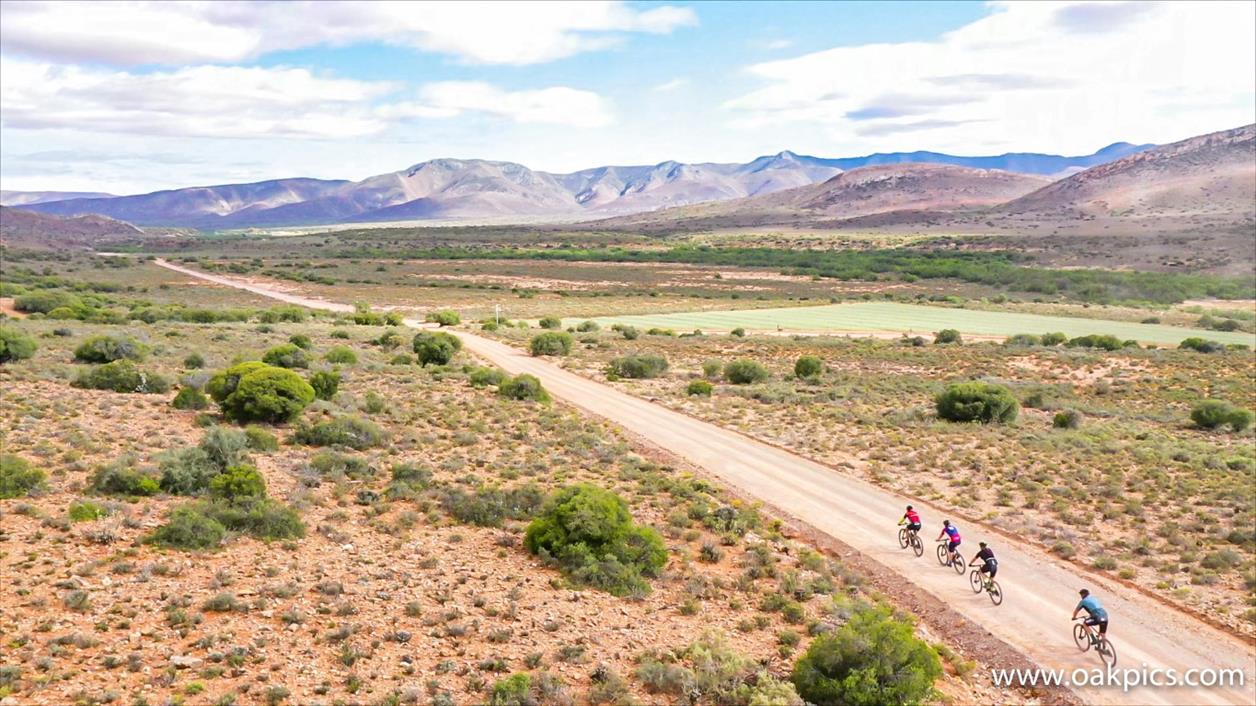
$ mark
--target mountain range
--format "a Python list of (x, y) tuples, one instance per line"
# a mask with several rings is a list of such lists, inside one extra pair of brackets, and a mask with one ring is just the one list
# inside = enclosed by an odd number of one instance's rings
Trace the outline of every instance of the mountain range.
[[(563, 175), (534, 170), (515, 163), (483, 160), (436, 159), (358, 181), (299, 178), (178, 189), (128, 196), (69, 194), (59, 199), (54, 192), (4, 192), (4, 203), (58, 216), (98, 214), (144, 226), (166, 226), (211, 229), (423, 220), (465, 220), (498, 218), (590, 220), (705, 203), (751, 198), (823, 183), (846, 172), (884, 166), (893, 175), (893, 165), (928, 164), (1040, 177), (1056, 177), (1147, 150), (1153, 146), (1116, 143), (1090, 155), (1070, 157), (1029, 153), (968, 157), (931, 152), (880, 153), (854, 158), (821, 158), (784, 151), (742, 164), (665, 162), (647, 166), (602, 166)], [(1022, 195), (1010, 184), (1031, 182), (1009, 176), (987, 180), (1001, 182), (993, 196), (966, 200), (971, 205), (991, 203), (991, 197)]]

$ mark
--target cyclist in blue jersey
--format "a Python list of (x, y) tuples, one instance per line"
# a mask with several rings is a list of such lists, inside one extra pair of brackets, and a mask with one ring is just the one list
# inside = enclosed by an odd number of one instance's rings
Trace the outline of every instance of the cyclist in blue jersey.
[(961, 542), (960, 534), (957, 528), (948, 520), (944, 520), (943, 524), (943, 528), (937, 539), (942, 540), (944, 536), (949, 539), (947, 547), (950, 558), (950, 562), (959, 561), (962, 563), (962, 557), (958, 556), (957, 548)]
[(1075, 608), (1071, 618), (1076, 619), (1079, 613), (1085, 609), (1087, 617), (1083, 622), (1088, 632), (1093, 635), (1093, 628), (1098, 627), (1099, 635), (1105, 635), (1109, 624), (1109, 616), (1097, 599), (1093, 597), (1087, 589), (1081, 589), (1079, 593), (1081, 599)]

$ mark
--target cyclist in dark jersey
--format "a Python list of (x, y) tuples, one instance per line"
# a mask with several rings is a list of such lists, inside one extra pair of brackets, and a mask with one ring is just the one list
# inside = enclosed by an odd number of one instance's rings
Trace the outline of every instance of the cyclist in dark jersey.
[(969, 564), (970, 567), (981, 564), (981, 572), (988, 575), (991, 580), (995, 578), (998, 568), (998, 563), (993, 552), (988, 546), (986, 542), (979, 542), (980, 549)]

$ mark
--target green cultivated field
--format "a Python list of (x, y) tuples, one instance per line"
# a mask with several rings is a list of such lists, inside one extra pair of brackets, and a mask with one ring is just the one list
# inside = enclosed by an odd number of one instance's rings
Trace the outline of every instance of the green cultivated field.
[(970, 334), (1004, 336), (1019, 333), (1061, 332), (1071, 337), (1090, 334), (1110, 334), (1119, 338), (1163, 345), (1176, 345), (1187, 337), (1196, 336), (1225, 343), (1254, 344), (1254, 334), (1239, 332), (1224, 332), (1160, 325), (1019, 313), (982, 311), (884, 302), (870, 302), (807, 307), (609, 317), (594, 319), (605, 326), (620, 322), (642, 328), (669, 328), (681, 332), (696, 329), (707, 331), (726, 331), (741, 327), (750, 330), (789, 330), (823, 332), (896, 331), (915, 334), (925, 334), (948, 328)]

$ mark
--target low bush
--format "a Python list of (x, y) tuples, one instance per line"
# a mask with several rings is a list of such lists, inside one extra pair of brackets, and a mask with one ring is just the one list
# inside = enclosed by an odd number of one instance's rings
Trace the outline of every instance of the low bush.
[(1203, 400), (1194, 406), (1190, 413), (1190, 418), (1198, 427), (1206, 429), (1216, 429), (1226, 425), (1230, 426), (1233, 431), (1243, 431), (1253, 423), (1253, 413), (1249, 410), (1237, 407), (1227, 402), (1218, 400)]
[(690, 381), (686, 388), (686, 394), (690, 396), (710, 396), (713, 391), (713, 386), (711, 382), (701, 379)]
[(247, 463), (249, 442), (247, 434), (238, 430), (220, 426), (216, 426), (207, 430), (198, 446), (206, 455), (220, 470), (224, 470), (228, 467)]
[(450, 310), (440, 310), (427, 313), (425, 317), (425, 321), (431, 323), (435, 323), (442, 327), (457, 325), (461, 322), (461, 317), (457, 312)]
[(323, 450), (313, 456), (308, 465), (322, 478), (337, 480), (348, 477), (357, 480), (368, 479), (374, 475), (375, 470), (367, 459), (361, 456), (352, 455), (333, 450)]
[(621, 335), (625, 340), (636, 340), (640, 335), (640, 331), (636, 328), (630, 325), (618, 324), (614, 324), (611, 329), (621, 334)]
[(507, 519), (521, 520), (533, 517), (540, 508), (545, 499), (543, 491), (536, 485), (529, 484), (509, 489), (490, 487), (471, 492), (455, 487), (441, 494), (442, 508), (460, 522), (485, 527), (499, 527)]
[(1079, 411), (1068, 409), (1056, 413), (1053, 417), (1053, 427), (1063, 429), (1076, 429), (1080, 427), (1084, 416)]
[(172, 511), (168, 522), (148, 536), (147, 541), (160, 546), (186, 550), (212, 549), (218, 547), (226, 537), (228, 532), (246, 534), (257, 539), (267, 541), (304, 537), (305, 527), (298, 513), (291, 508), (268, 498), (253, 496), (243, 496), (234, 500), (215, 499), (195, 501), (176, 508)]
[(279, 447), (279, 440), (275, 435), (263, 428), (255, 425), (250, 425), (244, 431), (246, 438), (246, 443), (248, 448), (259, 452), (268, 452), (277, 451)]
[(353, 415), (342, 415), (329, 420), (321, 421), (311, 426), (302, 425), (297, 430), (293, 438), (299, 443), (314, 446), (341, 446), (359, 450), (381, 445), (386, 437), (384, 430), (372, 421)]
[(0, 326), (0, 364), (31, 358), (39, 346), (34, 339), (18, 330), (13, 328)]
[(412, 345), (420, 364), (425, 366), (430, 364), (444, 365), (449, 363), (462, 346), (461, 340), (455, 336), (444, 332), (421, 332), (414, 337)]
[(1014, 421), (1018, 415), (1020, 405), (1009, 389), (1004, 386), (981, 382), (952, 383), (947, 389), (936, 397), (935, 404), (938, 416), (945, 420), (957, 422), (1008, 423)]
[(313, 342), (309, 336), (302, 334), (295, 334), (290, 336), (288, 342), (293, 345), (307, 351), (313, 348)]
[(562, 328), (562, 322), (560, 318), (552, 316), (541, 317), (538, 323), (541, 328), (555, 330)]
[(263, 355), (262, 362), (276, 367), (292, 369), (297, 368), (307, 368), (309, 364), (309, 356), (303, 349), (291, 343), (287, 343), (271, 348)]
[(77, 308), (82, 306), (82, 302), (75, 296), (67, 292), (46, 290), (44, 291), (35, 291), (15, 297), (14, 308), (18, 311), (28, 313), (48, 313), (59, 308)]
[(1190, 337), (1183, 340), (1178, 347), (1181, 349), (1193, 350), (1203, 353), (1215, 353), (1224, 351), (1226, 347), (1217, 341), (1207, 340), (1200, 337)]
[(132, 337), (120, 334), (91, 336), (74, 350), (74, 357), (76, 361), (88, 363), (107, 363), (120, 360), (142, 361), (147, 354), (149, 348)]
[(171, 404), (173, 408), (183, 410), (203, 410), (208, 408), (210, 402), (208, 397), (196, 387), (184, 386), (179, 389)]
[(498, 391), (499, 395), (508, 399), (541, 402), (550, 402), (550, 397), (537, 377), (527, 374), (521, 374), (499, 384)]
[(97, 503), (89, 501), (79, 501), (70, 505), (67, 514), (71, 522), (77, 522), (94, 521), (105, 517), (109, 515), (108, 509)]
[(1036, 346), (1043, 345), (1043, 340), (1041, 336), (1021, 333), (1010, 336), (1004, 341), (1004, 346)]
[(959, 331), (954, 329), (943, 329), (935, 334), (934, 344), (958, 344), (962, 343), (962, 337)]
[(325, 353), (324, 358), (328, 363), (340, 365), (339, 364), (351, 365), (358, 363), (358, 358), (356, 354), (352, 349), (345, 346), (333, 346)]
[(703, 377), (711, 380), (718, 379), (721, 375), (723, 365), (721, 361), (717, 360), (706, 360), (702, 364)]
[(506, 378), (505, 373), (496, 368), (488, 367), (475, 367), (470, 370), (468, 378), (471, 385), (478, 388), (500, 385)]
[(642, 379), (658, 377), (666, 372), (669, 366), (665, 357), (651, 354), (636, 354), (612, 359), (608, 368), (608, 375), (619, 378)]
[(577, 484), (560, 489), (548, 499), (541, 514), (529, 524), (525, 536), (525, 546), (530, 552), (553, 560), (574, 582), (592, 586), (616, 595), (648, 591), (648, 586), (643, 577), (654, 576), (667, 562), (667, 552), (661, 538), (652, 528), (635, 525), (625, 501), (613, 492), (588, 484)]
[(576, 331), (582, 333), (596, 332), (600, 331), (601, 327), (597, 322), (590, 320), (586, 320), (576, 326)]
[(25, 496), (44, 488), (46, 483), (46, 474), (41, 470), (33, 467), (28, 461), (21, 457), (10, 453), (0, 453), (0, 499), (11, 499)]
[(92, 490), (96, 493), (129, 496), (149, 496), (157, 494), (160, 489), (158, 479), (149, 474), (134, 467), (135, 459), (129, 456), (125, 456), (109, 464), (99, 467), (92, 477), (89, 484)]
[(751, 384), (761, 382), (769, 378), (769, 374), (766, 368), (756, 361), (745, 359), (740, 359), (727, 363), (724, 367), (723, 374), (725, 379), (734, 384)]
[(318, 371), (311, 375), (308, 381), (315, 394), (315, 398), (323, 400), (330, 400), (334, 398), (338, 390), (341, 379), (339, 371), (332, 371)]
[(246, 498), (260, 498), (266, 496), (266, 484), (264, 479), (254, 466), (247, 465), (231, 466), (210, 481), (208, 489), (211, 497), (233, 501)]
[(804, 355), (797, 359), (794, 368), (795, 376), (799, 379), (812, 379), (816, 378), (823, 373), (824, 367), (823, 361), (818, 356)]
[(539, 334), (530, 340), (529, 349), (532, 356), (564, 356), (569, 354), (574, 342), (573, 337), (565, 332), (553, 331)]
[(742, 327), (738, 327), (730, 330), (730, 335), (734, 337), (743, 338), (745, 337), (746, 333), (745, 329)]
[(173, 509), (167, 522), (149, 535), (148, 541), (159, 546), (183, 550), (203, 550), (219, 547), (226, 535), (226, 529), (221, 523), (200, 511), (198, 506), (186, 505)]
[(516, 673), (505, 679), (498, 680), (493, 686), (488, 701), (488, 706), (535, 706), (538, 702), (531, 696), (532, 686), (531, 677), (525, 673)]
[(794, 666), (791, 679), (801, 697), (814, 706), (877, 706), (881, 704), (916, 705), (931, 701), (935, 696), (933, 685), (943, 672), (937, 653), (926, 643), (916, 637), (911, 623), (894, 617), (889, 607), (863, 607), (858, 609), (844, 625), (832, 632), (818, 636)]
[(192, 447), (167, 452), (157, 457), (158, 469), (160, 475), (159, 486), (164, 492), (177, 495), (196, 495), (204, 492), (214, 477), (223, 470), (210, 459), (208, 454), (201, 448)]
[(1072, 338), (1065, 342), (1066, 347), (1096, 348), (1108, 351), (1115, 351), (1125, 347), (1125, 343), (1120, 339), (1111, 335), (1091, 334)]
[(212, 397), (217, 401), (226, 417), (238, 422), (261, 422), (274, 423), (292, 421), (315, 399), (315, 392), (312, 386), (291, 370), (272, 366), (256, 361), (250, 361), (233, 366), (215, 375), (208, 383), (207, 389)]
[(1064, 333), (1058, 332), (1051, 332), (1042, 334), (1041, 339), (1041, 345), (1051, 347), (1060, 345), (1066, 342), (1067, 337)]
[(142, 370), (129, 360), (123, 359), (97, 366), (81, 371), (72, 384), (75, 388), (105, 390), (122, 393), (137, 393), (154, 394), (167, 392), (170, 388), (170, 383), (163, 377), (155, 373)]

